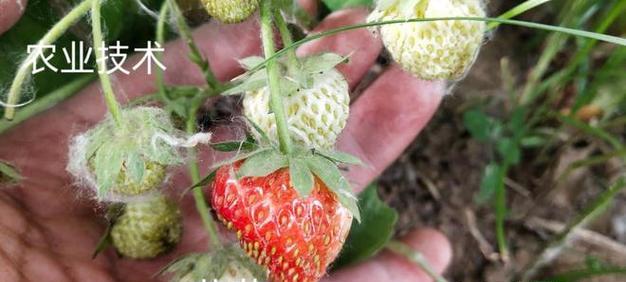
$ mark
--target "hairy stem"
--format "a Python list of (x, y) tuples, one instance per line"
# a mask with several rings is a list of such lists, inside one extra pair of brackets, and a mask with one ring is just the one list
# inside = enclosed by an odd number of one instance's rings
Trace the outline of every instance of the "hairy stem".
[[(169, 7), (168, 2), (163, 2), (162, 6), (161, 6), (158, 20), (156, 30), (156, 37), (157, 43), (164, 47), (165, 41), (165, 25), (167, 17), (169, 13)], [(168, 102), (169, 98), (166, 92), (164, 81), (164, 72), (161, 68), (157, 68), (156, 75), (156, 82), (159, 96), (164, 102)], [(163, 54), (159, 52), (156, 56), (158, 60), (161, 60)]]
[(100, 12), (101, 4), (101, 0), (93, 0), (91, 8), (93, 41), (94, 50), (99, 78), (107, 107), (118, 127), (122, 124), (122, 120), (120, 110), (120, 106), (115, 96), (109, 75), (107, 72), (107, 68), (105, 59), (103, 56), (103, 51), (100, 51), (104, 46), (101, 23), (101, 16)]
[(214, 74), (208, 60), (204, 58), (193, 39), (191, 31), (185, 20), (185, 19), (176, 1), (174, 0), (168, 0), (172, 12), (176, 19), (176, 24), (182, 38), (186, 43), (190, 51), (189, 56), (190, 60), (198, 66), (202, 72), (207, 83), (211, 88), (219, 91), (224, 87)]
[(94, 79), (94, 75), (84, 75), (43, 96), (43, 97), (26, 106), (16, 113), (12, 121), (0, 120), (0, 134), (10, 129), (24, 121), (54, 106), (60, 102), (68, 98), (80, 90)]
[[(221, 243), (217, 231), (217, 226), (211, 216), (209, 207), (208, 206), (201, 187), (197, 187), (193, 189), (193, 193), (195, 204), (211, 242), (210, 246), (215, 249), (220, 247)], [(197, 153), (195, 148), (189, 148), (188, 151), (190, 157), (193, 161), (187, 166), (193, 183), (197, 183), (201, 180), (199, 166), (196, 158)], [(196, 114), (200, 104), (198, 101), (189, 111), (189, 115), (186, 122), (186, 129), (188, 133), (193, 134), (197, 131), (196, 121)]]
[[(12, 83), (8, 95), (7, 103), (0, 102), (0, 106), (6, 106), (4, 117), (9, 120), (14, 119), (16, 108), (20, 106), (18, 103), (23, 89), (23, 85), (29, 76), (33, 66), (37, 59), (37, 52), (32, 52), (22, 63), (19, 67)], [(56, 41), (61, 36), (72, 26), (77, 22), (89, 11), (91, 4), (94, 0), (85, 0), (74, 8), (48, 31), (37, 44), (39, 46), (50, 45)]]
[[(274, 17), (277, 26), (280, 33), (282, 42), (284, 46), (289, 46), (293, 44), (293, 41), (291, 33), (288, 28), (286, 21), (284, 19), (282, 14), (280, 10), (276, 10), (274, 13)], [(297, 58), (295, 49), (290, 49), (287, 54), (288, 60), (288, 66), (290, 75), (295, 75), (297, 72), (297, 67), (300, 65)]]
[[(290, 138), (287, 120), (285, 115), (284, 108), (280, 91), (280, 85), (279, 81), (280, 75), (278, 66), (276, 60), (269, 60), (267, 63), (267, 71), (269, 84), (270, 98), (270, 107), (276, 119), (277, 133), (281, 151), (286, 154), (290, 154), (292, 150), (291, 138)], [(271, 1), (262, 1), (261, 14), (261, 33), (265, 58), (272, 58), (275, 54), (274, 37), (272, 19), (272, 10)]]

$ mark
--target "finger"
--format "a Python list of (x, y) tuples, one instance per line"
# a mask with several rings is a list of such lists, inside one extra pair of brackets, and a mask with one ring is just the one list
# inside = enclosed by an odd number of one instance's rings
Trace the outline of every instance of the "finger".
[[(358, 29), (322, 38), (305, 44), (299, 48), (298, 52), (299, 56), (327, 52), (331, 52), (346, 56), (350, 55), (349, 63), (338, 66), (338, 68), (345, 76), (351, 87), (356, 85), (375, 62), (378, 55), (382, 49), (382, 44), (380, 40), (376, 38), (366, 29)], [(313, 34), (343, 26), (356, 24), (364, 22), (368, 14), (367, 9), (348, 9), (332, 13), (326, 18), (320, 24), (313, 32)]]
[(308, 13), (309, 15), (314, 16), (317, 14), (318, 8), (318, 1), (316, 0), (298, 0), (298, 3), (302, 9)]
[(346, 176), (355, 184), (356, 191), (360, 191), (394, 161), (413, 140), (431, 118), (438, 106), (445, 90), (444, 83), (420, 80), (403, 71), (398, 67), (394, 65), (377, 79), (352, 106), (348, 123), (338, 142), (339, 149), (357, 156), (365, 162), (365, 166), (352, 166)]
[(27, 4), (27, 0), (0, 0), (0, 35), (1, 35), (13, 26), (19, 19), (22, 15), (25, 10)]
[[(331, 274), (324, 282), (354, 281), (365, 282), (391, 281), (398, 282), (428, 282), (433, 280), (422, 269), (405, 258), (392, 253), (384, 251), (372, 259), (363, 263), (340, 270)], [(450, 262), (452, 257), (452, 251), (450, 243), (446, 237), (437, 231), (430, 229), (423, 229), (414, 232), (401, 239), (416, 251), (420, 252), (425, 258), (433, 269), (438, 273), (442, 273), (446, 268)]]

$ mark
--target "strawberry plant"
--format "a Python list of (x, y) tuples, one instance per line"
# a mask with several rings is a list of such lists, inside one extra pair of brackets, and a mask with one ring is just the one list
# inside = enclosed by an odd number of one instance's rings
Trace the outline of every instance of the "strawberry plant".
[[(94, 49), (95, 69), (108, 113), (88, 130), (73, 137), (69, 146), (67, 170), (77, 186), (88, 189), (81, 191), (109, 210), (107, 217), (109, 225), (96, 249), (96, 255), (110, 245), (125, 259), (152, 259), (174, 248), (181, 240), (184, 217), (178, 205), (169, 195), (180, 165), (187, 165), (192, 198), (209, 241), (209, 250), (181, 256), (162, 270), (174, 281), (223, 280), (318, 281), (334, 269), (371, 258), (386, 248), (419, 264), (432, 276), (438, 276), (421, 256), (413, 252), (403, 243), (391, 240), (398, 214), (379, 199), (374, 184), (357, 198), (346, 172), (372, 169), (375, 164), (365, 155), (366, 161), (340, 150), (338, 143), (350, 119), (351, 85), (355, 76), (346, 70), (353, 57), (330, 52), (331, 48), (318, 54), (300, 56), (295, 49), (308, 42), (350, 30), (370, 28), (382, 42), (392, 60), (417, 80), (457, 82), (464, 76), (474, 63), (487, 32), (498, 24), (511, 24), (581, 36), (626, 45), (623, 39), (601, 34), (509, 19), (523, 11), (517, 10), (497, 18), (487, 18), (482, 0), (381, 0), (376, 2), (366, 22), (307, 34), (312, 16), (294, 1), (276, 0), (200, 0), (204, 15), (220, 22), (209, 33), (248, 26), (244, 22), (259, 21), (262, 55), (237, 58), (244, 72), (229, 81), (220, 80), (228, 75), (215, 72), (214, 67), (226, 65), (225, 60), (208, 60), (212, 53), (225, 54), (197, 43), (185, 17), (186, 13), (175, 0), (135, 2), (130, 13), (113, 1), (83, 0), (42, 35), (41, 44), (65, 43), (72, 35), (64, 35), (71, 26), (81, 22), (89, 14), (89, 40)], [(118, 99), (122, 77), (109, 75), (112, 65), (107, 59), (111, 51), (97, 49), (124, 35), (124, 30), (137, 19), (126, 18), (140, 12), (156, 20), (155, 46), (164, 47), (168, 36), (179, 34), (188, 53), (187, 59), (198, 67), (204, 85), (167, 85), (172, 75), (185, 80), (185, 73), (167, 74), (161, 69), (156, 70), (154, 95), (124, 104)], [(499, 121), (478, 110), (465, 113), (466, 126), (476, 139), (494, 144), (498, 157), (487, 169), (480, 198), (486, 202), (493, 194), (503, 198), (503, 178), (508, 169), (521, 161), (521, 148), (534, 141), (525, 122), (528, 113), (524, 104), (517, 104), (510, 119)], [(22, 121), (70, 95), (90, 81), (93, 76), (85, 76), (17, 112), (17, 107), (30, 102), (21, 95), (30, 92), (33, 64), (42, 58), (31, 54), (18, 68), (3, 103), (6, 118)], [(201, 131), (198, 122), (208, 100), (241, 94), (245, 139), (213, 142), (214, 132)], [(12, 165), (0, 163), (0, 181), (19, 182), (22, 178)], [(331, 10), (374, 3), (370, 1), (327, 1), (321, 1)], [(502, 253), (506, 250), (502, 225), (505, 206), (498, 205), (499, 241)], [(239, 245), (233, 244), (220, 233), (215, 218), (238, 239)], [(199, 147), (215, 154), (207, 166)], [(236, 152), (224, 161), (218, 152)], [(14, 125), (0, 123), (0, 132)], [(371, 111), (366, 114), (385, 117), (381, 112)], [(354, 123), (360, 123), (364, 115), (362, 111)], [(294, 36), (294, 29), (307, 36)], [(397, 93), (386, 93), (391, 101)], [(388, 148), (381, 146), (375, 150), (386, 152)], [(383, 112), (395, 112), (396, 108), (387, 108)]]

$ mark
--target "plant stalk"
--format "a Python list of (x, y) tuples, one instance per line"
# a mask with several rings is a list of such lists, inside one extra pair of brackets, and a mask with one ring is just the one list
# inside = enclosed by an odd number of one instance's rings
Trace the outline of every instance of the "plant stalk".
[[(267, 63), (267, 71), (269, 84), (270, 98), (270, 107), (276, 119), (277, 133), (281, 151), (285, 154), (290, 154), (292, 150), (291, 138), (289, 132), (287, 120), (285, 114), (284, 107), (280, 90), (280, 85), (279, 81), (280, 75), (278, 66), (276, 60), (269, 60)], [(275, 52), (274, 37), (272, 19), (272, 10), (271, 1), (262, 1), (261, 14), (261, 31), (264, 53), (266, 59), (271, 58), (276, 54)]]
[(291, 49), (294, 49), (306, 43), (328, 36), (352, 30), (371, 27), (393, 24), (400, 24), (422, 22), (445, 21), (471, 21), (494, 22), (498, 23), (554, 32), (602, 41), (622, 46), (626, 46), (626, 38), (622, 38), (615, 36), (582, 30), (525, 21), (495, 18), (473, 17), (442, 17), (435, 18), (400, 20), (393, 20), (358, 24), (340, 27), (311, 35), (299, 40), (275, 53), (273, 56), (267, 58), (257, 66), (249, 70), (250, 73), (257, 71), (272, 60), (283, 55)]
[(182, 38), (186, 43), (190, 51), (189, 56), (190, 60), (199, 67), (207, 83), (212, 89), (220, 91), (224, 87), (221, 82), (217, 79), (212, 70), (209, 61), (204, 58), (197, 45), (195, 44), (190, 27), (187, 24), (184, 16), (175, 0), (168, 0), (170, 8), (176, 19), (176, 24)]
[(0, 120), (0, 134), (1, 134), (28, 119), (52, 107), (73, 95), (92, 81), (96, 77), (92, 74), (81, 76), (44, 96), (21, 109), (20, 111), (16, 112), (12, 121), (4, 120)]
[[(201, 187), (197, 187), (192, 190), (196, 208), (202, 220), (202, 221), (210, 240), (210, 247), (217, 249), (222, 245), (217, 232), (217, 226), (212, 217)], [(188, 166), (188, 169), (191, 177), (192, 183), (197, 183), (201, 180), (199, 166), (197, 160), (197, 153), (195, 148), (189, 148), (188, 153), (192, 160)], [(186, 124), (186, 131), (191, 134), (195, 133), (197, 128), (196, 123), (196, 114), (199, 108), (200, 103), (194, 103), (194, 106), (190, 109)]]
[[(5, 106), (5, 110), (4, 117), (10, 121), (14, 118), (17, 107), (22, 106), (17, 102), (19, 102), (23, 87), (23, 85), (29, 76), (33, 66), (37, 59), (37, 52), (33, 52), (25, 59), (19, 67), (12, 83), (8, 95), (7, 103), (0, 102), (0, 106)], [(82, 18), (89, 11), (91, 4), (94, 0), (85, 0), (75, 7), (64, 17), (51, 28), (40, 40), (37, 44), (39, 46), (50, 45), (56, 41), (60, 37), (72, 26)]]
[[(274, 13), (274, 17), (277, 26), (280, 33), (283, 46), (289, 46), (293, 44), (292, 36), (287, 24), (280, 10), (276, 10)], [(291, 75), (297, 75), (297, 69), (299, 65), (299, 62), (297, 58), (295, 49), (291, 49), (287, 52), (288, 66), (288, 70)]]
[(100, 7), (101, 9), (101, 0), (93, 0), (91, 8), (93, 41), (93, 44), (99, 78), (107, 107), (117, 126), (122, 126), (122, 119), (120, 111), (120, 106), (115, 96), (109, 75), (107, 72), (107, 68), (105, 59), (103, 56), (104, 54), (99, 49), (104, 47), (104, 42), (102, 32)]
[[(159, 16), (157, 23), (156, 32), (156, 37), (157, 43), (164, 47), (165, 41), (165, 24), (167, 17), (169, 13), (169, 3), (164, 1), (160, 9)], [(157, 68), (155, 77), (159, 96), (164, 102), (169, 102), (169, 97), (166, 90), (164, 82), (164, 72), (161, 68)], [(157, 55), (157, 59), (161, 60), (163, 54), (159, 52)]]

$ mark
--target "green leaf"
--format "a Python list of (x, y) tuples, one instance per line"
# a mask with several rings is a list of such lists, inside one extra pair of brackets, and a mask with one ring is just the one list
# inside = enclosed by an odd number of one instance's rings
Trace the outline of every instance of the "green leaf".
[(476, 110), (471, 110), (464, 113), (463, 118), (465, 126), (472, 136), (474, 138), (480, 141), (484, 141), (488, 140), (491, 134), (491, 130), (492, 120), (486, 115), (482, 111)]
[(525, 124), (526, 108), (522, 107), (518, 107), (512, 112), (511, 117), (507, 124), (507, 128), (512, 132), (514, 136), (516, 136), (523, 133), (525, 129)]
[(515, 164), (519, 163), (521, 156), (521, 152), (519, 146), (510, 138), (503, 138), (497, 141), (497, 149), (504, 161), (509, 164)]
[(371, 6), (374, 4), (374, 0), (322, 0), (331, 11), (335, 11), (350, 7), (361, 6)]
[(240, 168), (238, 172), (238, 177), (260, 177), (265, 176), (281, 168), (289, 166), (288, 162), (287, 157), (277, 150), (271, 149), (259, 153), (252, 156), (246, 159), (243, 164)]
[(520, 144), (522, 147), (531, 148), (540, 147), (546, 143), (548, 141), (544, 138), (539, 136), (528, 136), (526, 137), (525, 137), (520, 140)]
[(98, 255), (112, 244), (112, 240), (110, 232), (111, 232), (112, 224), (108, 224), (103, 234), (99, 240), (93, 253), (92, 254), (92, 259), (95, 259)]
[(141, 157), (136, 152), (132, 152), (128, 154), (125, 162), (125, 166), (127, 175), (136, 183), (141, 183), (144, 174), (145, 168), (145, 163)]
[(253, 139), (249, 136), (245, 140), (239, 141), (230, 141), (218, 143), (211, 144), (211, 146), (214, 150), (222, 152), (245, 151), (251, 151), (257, 148), (257, 146)]
[(12, 166), (11, 165), (4, 162), (0, 161), (0, 184), (4, 182), (14, 183), (19, 182), (22, 178), (22, 177), (16, 169)]
[(375, 255), (384, 248), (387, 243), (392, 237), (398, 216), (396, 211), (380, 200), (377, 191), (377, 185), (371, 183), (359, 196), (362, 220), (360, 224), (353, 223), (345, 245), (339, 257), (333, 264), (333, 269), (338, 269), (345, 266), (363, 261)]
[(124, 159), (123, 152), (113, 144), (109, 143), (104, 143), (97, 152), (94, 158), (94, 163), (96, 178), (98, 189), (98, 194), (103, 195), (113, 186), (120, 173)]
[(317, 19), (309, 14), (302, 6), (300, 3), (302, 1), (286, 0), (275, 0), (274, 3), (275, 7), (280, 8), (286, 16), (290, 23), (292, 23), (307, 30), (312, 29), (317, 23)]
[(314, 153), (318, 154), (338, 163), (342, 163), (354, 165), (363, 165), (363, 162), (357, 157), (353, 155), (344, 152), (336, 151), (332, 151), (320, 150), (316, 149)]
[(264, 63), (265, 59), (263, 57), (257, 56), (250, 56), (252, 57), (247, 57), (238, 61), (246, 70), (249, 70), (263, 63)]
[(203, 178), (198, 182), (186, 188), (182, 194), (181, 193), (181, 197), (183, 196), (193, 189), (200, 187), (206, 186), (212, 182), (216, 175), (217, 170), (213, 170), (212, 172)]
[(343, 56), (333, 53), (324, 53), (324, 54), (307, 57), (304, 61), (302, 69), (306, 73), (311, 74), (318, 73), (322, 73), (332, 69), (336, 67), (337, 65), (348, 61), (349, 56)]
[(316, 155), (312, 155), (306, 158), (306, 162), (311, 171), (333, 191), (337, 196), (340, 203), (352, 213), (356, 220), (360, 222), (360, 215), (356, 197), (352, 193), (350, 184), (341, 173), (336, 164), (322, 156)]
[(475, 199), (478, 204), (484, 204), (492, 199), (499, 184), (502, 179), (500, 179), (501, 172), (502, 168), (499, 164), (495, 163), (491, 163), (486, 166), (484, 170), (483, 175), (480, 186), (480, 190), (478, 194)]
[(267, 85), (267, 73), (264, 71), (256, 71), (249, 76), (245, 77), (245, 75), (241, 81), (236, 81), (237, 85), (221, 93), (221, 94), (226, 96), (231, 95), (235, 95), (243, 93), (250, 91), (254, 91), (262, 88)]
[(271, 142), (266, 132), (265, 132), (253, 121), (247, 117), (245, 117), (248, 123), (260, 137), (261, 140), (260, 141), (266, 144), (271, 144)]
[(293, 185), (298, 192), (300, 196), (304, 197), (308, 197), (313, 188), (314, 182), (313, 176), (309, 168), (303, 159), (297, 157), (293, 157), (289, 159), (289, 165), (290, 179)]
[(173, 261), (160, 270), (156, 275), (171, 274), (171, 281), (217, 281), (221, 281), (225, 279), (224, 274), (229, 265), (237, 265), (235, 269), (246, 269), (259, 281), (265, 281), (267, 273), (261, 266), (257, 264), (249, 257), (248, 257), (238, 245), (230, 245), (209, 251), (208, 253), (196, 253), (188, 254)]

